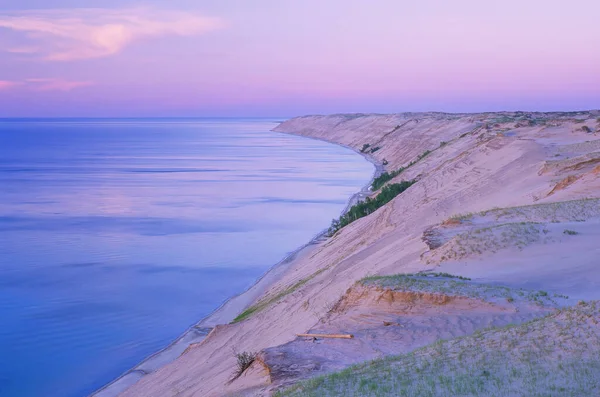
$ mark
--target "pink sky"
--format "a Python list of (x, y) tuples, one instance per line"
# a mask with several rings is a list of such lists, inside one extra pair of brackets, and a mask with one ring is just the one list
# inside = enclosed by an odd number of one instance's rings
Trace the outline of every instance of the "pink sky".
[(23, 0), (6, 5), (0, 0), (0, 117), (141, 116), (291, 116), (309, 113), (360, 112), (526, 110), (566, 110), (600, 108), (600, 3), (596, 0), (512, 0), (493, 2), (471, 0), (402, 2), (395, 0), (297, 0), (146, 1), (55, 0), (50, 9), (46, 0)]

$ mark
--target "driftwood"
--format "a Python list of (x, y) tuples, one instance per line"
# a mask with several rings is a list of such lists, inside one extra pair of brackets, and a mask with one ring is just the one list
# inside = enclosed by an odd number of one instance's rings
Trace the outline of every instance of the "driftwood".
[(348, 339), (352, 339), (354, 336), (351, 334), (297, 334), (298, 337), (322, 338), (329, 338)]

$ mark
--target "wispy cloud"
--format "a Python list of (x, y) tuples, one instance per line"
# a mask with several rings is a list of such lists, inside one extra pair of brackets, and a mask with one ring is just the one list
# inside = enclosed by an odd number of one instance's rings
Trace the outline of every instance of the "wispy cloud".
[(12, 88), (20, 84), (20, 82), (19, 82), (0, 80), (0, 91)]
[(25, 80), (25, 81), (31, 88), (40, 91), (70, 91), (77, 88), (94, 85), (94, 83), (89, 81), (72, 81), (61, 79), (39, 78), (33, 78)]
[(8, 42), (3, 50), (14, 53), (38, 55), (47, 60), (56, 61), (68, 61), (104, 57), (117, 54), (133, 42), (153, 37), (173, 35), (180, 36), (193, 36), (224, 27), (224, 22), (219, 19), (186, 12), (149, 9), (72, 9), (68, 10), (46, 10), (11, 12), (0, 13), (0, 28), (10, 29), (16, 33), (11, 36), (15, 42)]
[(17, 87), (33, 91), (70, 91), (77, 88), (94, 85), (94, 83), (89, 81), (73, 81), (56, 78), (32, 78), (21, 81), (6, 81), (0, 80), (0, 90), (5, 90)]

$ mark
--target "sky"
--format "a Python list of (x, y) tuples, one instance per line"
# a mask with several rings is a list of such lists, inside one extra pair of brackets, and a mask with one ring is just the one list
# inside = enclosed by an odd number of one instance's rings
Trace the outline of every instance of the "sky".
[(600, 108), (600, 0), (514, 0), (494, 1), (468, 0), (209, 0), (0, 0), (0, 117), (151, 117), (267, 116), (280, 117), (347, 112), (380, 112), (429, 111), (468, 112), (506, 110), (579, 110)]

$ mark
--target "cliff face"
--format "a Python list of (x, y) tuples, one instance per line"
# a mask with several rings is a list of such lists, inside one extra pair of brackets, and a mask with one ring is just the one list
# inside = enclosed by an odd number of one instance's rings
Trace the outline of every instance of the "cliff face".
[[(268, 365), (262, 370), (256, 368), (234, 382), (229, 382), (236, 365), (235, 351), (269, 352), (296, 339), (295, 335), (312, 329), (322, 323), (358, 280), (370, 275), (386, 275), (447, 268), (466, 276), (476, 275), (481, 281), (502, 281), (520, 287), (529, 262), (539, 276), (536, 282), (552, 292), (589, 294), (585, 298), (599, 299), (593, 292), (600, 283), (600, 276), (593, 271), (591, 253), (596, 252), (600, 228), (600, 202), (587, 199), (600, 197), (600, 120), (597, 113), (502, 113), (454, 115), (435, 113), (383, 115), (343, 115), (299, 117), (282, 123), (276, 130), (348, 145), (384, 163), (389, 171), (408, 167), (390, 182), (417, 179), (415, 184), (379, 210), (345, 227), (334, 236), (296, 259), (285, 273), (254, 305), (255, 310), (241, 322), (217, 326), (202, 343), (190, 349), (175, 362), (144, 378), (123, 394), (127, 396), (208, 396), (239, 392), (262, 395), (277, 386), (268, 375)], [(582, 285), (575, 286), (563, 283), (561, 276), (573, 262), (577, 264)], [(571, 239), (561, 231), (584, 225), (588, 229), (577, 239)], [(548, 256), (548, 240), (563, 258)], [(357, 320), (346, 319), (339, 322), (350, 329)], [(303, 373), (326, 368), (318, 363)], [(535, 231), (522, 225), (529, 222), (538, 225)], [(513, 217), (503, 224), (499, 221), (504, 217)], [(437, 244), (426, 244), (434, 236)]]

